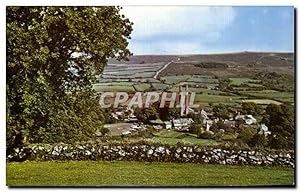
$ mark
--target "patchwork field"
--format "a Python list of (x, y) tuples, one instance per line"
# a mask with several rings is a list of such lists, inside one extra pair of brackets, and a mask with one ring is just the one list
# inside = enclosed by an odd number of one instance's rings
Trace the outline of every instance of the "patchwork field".
[[(285, 74), (293, 74), (293, 53), (260, 53), (244, 52), (242, 53), (205, 55), (157, 56), (144, 55), (146, 56), (132, 56), (129, 61), (121, 62), (111, 60), (105, 68), (102, 76), (97, 79), (97, 83), (93, 86), (94, 90), (101, 92), (108, 91), (125, 91), (129, 92), (138, 91), (166, 91), (179, 92), (180, 85), (189, 85), (189, 91), (197, 93), (195, 101), (202, 105), (207, 105), (210, 103), (222, 103), (232, 105), (238, 105), (243, 102), (254, 102), (258, 104), (265, 105), (271, 103), (279, 104), (283, 102), (294, 103), (294, 93), (292, 92), (273, 90), (265, 86), (261, 80), (255, 79), (251, 76), (259, 72), (274, 72)], [(224, 80), (228, 80), (232, 90), (225, 90), (221, 88)]]
[(159, 163), (137, 162), (115, 161), (110, 162), (96, 161), (48, 161), (46, 162), (37, 162), (7, 163), (7, 170), (6, 184), (11, 187), (24, 186), (115, 186), (205, 186), (255, 186), (294, 185), (294, 170), (290, 168), (272, 167), (240, 166), (216, 165), (207, 165), (186, 163), (182, 164), (176, 163)]

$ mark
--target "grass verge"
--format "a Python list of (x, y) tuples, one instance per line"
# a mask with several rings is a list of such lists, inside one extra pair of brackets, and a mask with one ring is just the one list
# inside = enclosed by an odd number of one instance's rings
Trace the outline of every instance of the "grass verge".
[(235, 166), (223, 165), (209, 165), (186, 163), (158, 163), (115, 161), (49, 161), (45, 162), (37, 162), (7, 163), (7, 185), (10, 186), (261, 186), (284, 185), (293, 185), (294, 181), (294, 170), (290, 168), (274, 167)]

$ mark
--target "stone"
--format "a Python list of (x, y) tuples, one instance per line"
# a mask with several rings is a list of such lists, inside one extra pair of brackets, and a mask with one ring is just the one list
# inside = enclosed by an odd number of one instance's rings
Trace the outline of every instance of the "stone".
[(91, 156), (90, 155), (93, 153), (87, 150), (85, 151), (85, 155)]
[(175, 151), (178, 153), (181, 153), (182, 150), (179, 148)]
[(168, 149), (166, 149), (166, 154), (169, 155), (170, 155), (170, 152), (172, 152)]
[[(219, 148), (202, 148), (198, 146), (192, 146), (194, 147), (186, 146), (180, 147), (159, 145), (161, 146), (151, 145), (123, 145), (119, 144), (103, 145), (82, 144), (78, 145), (65, 144), (55, 145), (47, 144), (49, 145), (30, 145), (30, 151), (33, 155), (31, 157), (45, 160), (53, 158), (53, 159), (57, 159), (57, 157), (74, 158), (75, 161), (77, 157), (84, 158), (86, 156), (94, 155), (99, 160), (122, 160), (126, 156), (126, 160), (135, 160), (168, 161), (195, 162), (199, 162), (223, 164), (267, 165), (267, 166), (275, 164), (285, 166), (294, 167), (294, 153), (292, 152), (287, 153), (282, 151), (280, 154), (267, 154), (266, 152), (241, 150), (237, 151), (230, 149), (223, 150)], [(24, 148), (15, 148), (12, 154), (7, 154), (7, 159), (20, 158), (25, 157), (28, 150)]]
[(54, 155), (58, 156), (60, 154), (58, 152), (54, 150), (53, 152), (52, 150), (52, 155)]
[(232, 159), (226, 159), (226, 163), (231, 164), (232, 163)]
[(125, 151), (121, 150), (117, 153), (121, 156), (125, 156), (126, 152), (125, 154)]
[(154, 151), (151, 149), (147, 152), (148, 155), (152, 155)]
[(44, 148), (45, 147), (39, 146), (38, 145), (38, 150), (43, 150)]
[(158, 147), (157, 151), (161, 153), (164, 152), (164, 147)]
[(267, 161), (273, 162), (274, 160), (274, 159), (268, 156), (267, 157)]

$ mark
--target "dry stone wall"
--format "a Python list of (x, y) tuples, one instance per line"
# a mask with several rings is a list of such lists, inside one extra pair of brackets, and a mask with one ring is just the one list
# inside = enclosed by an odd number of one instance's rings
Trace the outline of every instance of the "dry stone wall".
[(13, 153), (8, 155), (7, 159), (11, 161), (38, 160), (108, 160), (145, 161), (150, 162), (154, 161), (161, 162), (183, 162), (196, 163), (219, 164), (242, 165), (256, 165), (273, 166), (278, 165), (283, 166), (294, 167), (294, 151), (284, 152), (273, 151), (271, 152), (266, 152), (250, 150), (223, 149), (217, 146), (213, 147), (193, 146), (183, 146), (176, 145), (172, 146), (166, 145), (142, 144), (91, 144), (87, 143), (85, 144), (39, 144), (20, 149), (16, 148)]

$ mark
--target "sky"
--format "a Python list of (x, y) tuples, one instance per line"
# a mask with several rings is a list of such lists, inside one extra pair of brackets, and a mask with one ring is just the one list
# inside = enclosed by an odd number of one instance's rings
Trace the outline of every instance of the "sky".
[(184, 6), (125, 6), (121, 12), (134, 23), (131, 38), (129, 41), (129, 48), (134, 55), (147, 54), (197, 54), (238, 52), (247, 51), (282, 52), (293, 52), (294, 48), (294, 7), (268, 7), (264, 6), (256, 7), (230, 7), (226, 6), (222, 7)]

